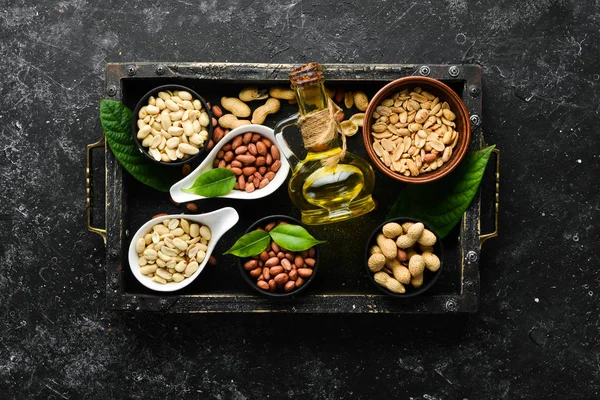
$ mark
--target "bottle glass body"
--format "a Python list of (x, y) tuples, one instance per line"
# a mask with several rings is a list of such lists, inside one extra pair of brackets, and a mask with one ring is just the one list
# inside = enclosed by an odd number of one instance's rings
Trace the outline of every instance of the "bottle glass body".
[[(330, 141), (306, 148), (306, 157), (302, 160), (290, 160), (293, 168), (288, 188), (290, 199), (302, 211), (302, 222), (312, 225), (323, 224), (341, 221), (367, 213), (374, 209), (375, 205), (371, 195), (374, 186), (375, 178), (373, 170), (366, 160), (347, 151), (340, 159), (342, 151), (336, 134)], [(300, 117), (305, 117), (311, 114), (328, 108), (328, 98), (325, 91), (322, 76), (321, 78), (300, 84), (292, 84), (296, 91)], [(338, 163), (328, 163), (330, 158), (335, 158)]]

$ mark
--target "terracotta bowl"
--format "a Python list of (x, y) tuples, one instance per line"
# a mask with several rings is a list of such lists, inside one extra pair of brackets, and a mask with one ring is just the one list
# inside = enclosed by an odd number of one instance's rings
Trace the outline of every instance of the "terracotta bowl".
[[(398, 79), (388, 84), (377, 93), (370, 102), (365, 114), (363, 125), (363, 138), (367, 152), (375, 165), (384, 173), (394, 179), (408, 183), (425, 183), (437, 180), (447, 175), (461, 162), (465, 155), (469, 145), (471, 132), (470, 127), (470, 121), (467, 109), (459, 96), (450, 87), (438, 80), (430, 78), (417, 76), (411, 76)], [(455, 123), (459, 138), (450, 160), (434, 171), (428, 172), (418, 176), (405, 176), (392, 170), (381, 161), (373, 149), (374, 138), (371, 134), (371, 127), (374, 122), (372, 116), (377, 106), (385, 99), (390, 97), (395, 93), (404, 89), (419, 87), (440, 98), (440, 102), (446, 101), (456, 116)]]

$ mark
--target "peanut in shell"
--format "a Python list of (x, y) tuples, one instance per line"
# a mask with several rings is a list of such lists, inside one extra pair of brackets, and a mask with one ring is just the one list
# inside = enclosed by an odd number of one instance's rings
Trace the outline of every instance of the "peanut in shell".
[(393, 222), (386, 224), (382, 227), (382, 232), (385, 237), (392, 239), (396, 238), (399, 236), (403, 233), (401, 225), (397, 223)]
[(422, 275), (425, 267), (425, 263), (422, 256), (417, 254), (414, 254), (410, 259), (408, 268), (410, 273), (413, 277), (415, 276)]
[(375, 253), (370, 256), (368, 260), (368, 266), (370, 271), (373, 272), (377, 272), (381, 270), (385, 265), (386, 261), (386, 259), (384, 255), (380, 253)]
[(399, 281), (400, 283), (405, 284), (410, 284), (411, 280), (411, 275), (407, 267), (405, 267), (401, 265), (396, 265), (392, 270), (395, 279)]
[(438, 256), (430, 252), (425, 252), (421, 255), (425, 263), (425, 267), (429, 270), (433, 272), (437, 271), (440, 268), (441, 264), (440, 260), (439, 260)]
[(421, 235), (418, 240), (418, 243), (423, 246), (434, 246), (437, 240), (436, 237), (434, 233), (426, 229), (424, 229)]
[(397, 249), (396, 244), (393, 239), (386, 238), (383, 234), (377, 235), (377, 244), (381, 250), (386, 259), (394, 259), (397, 254)]
[(394, 293), (400, 294), (404, 294), (406, 291), (404, 285), (397, 280), (393, 278), (389, 278), (384, 284), (385, 288), (389, 290)]

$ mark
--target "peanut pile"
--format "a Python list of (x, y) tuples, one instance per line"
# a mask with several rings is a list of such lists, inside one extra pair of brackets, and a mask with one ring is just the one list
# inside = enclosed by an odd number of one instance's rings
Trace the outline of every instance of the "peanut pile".
[(369, 102), (367, 95), (361, 91), (356, 91), (354, 92), (346, 91), (341, 87), (336, 89), (334, 97), (336, 103), (343, 104), (347, 109), (351, 109), (354, 105), (360, 112), (352, 115), (351, 117), (344, 121), (344, 114), (340, 115), (341, 119), (338, 121), (341, 132), (344, 136), (349, 137), (354, 135), (358, 132), (359, 128), (363, 126), (364, 111), (367, 109)]
[(160, 91), (156, 97), (150, 96), (148, 100), (148, 105), (142, 106), (139, 112), (137, 124), (138, 128), (137, 138), (142, 141), (142, 146), (148, 149), (149, 154), (156, 160), (167, 163), (175, 161), (185, 160), (198, 153), (203, 146), (208, 137), (209, 116), (199, 99), (194, 99), (188, 91), (168, 91)]
[[(288, 293), (301, 287), (312, 276), (316, 261), (315, 259), (316, 251), (314, 247), (302, 252), (292, 252), (282, 248), (271, 240), (269, 247), (260, 254), (251, 258), (244, 262), (243, 266), (244, 270), (248, 271), (251, 278), (256, 279), (256, 285), (264, 291)], [(271, 222), (264, 227), (264, 231), (270, 231), (278, 225), (286, 222)]]
[(443, 102), (436, 96), (417, 87), (413, 89), (405, 89), (384, 100), (377, 106), (373, 116), (375, 121), (371, 128), (371, 134), (374, 140), (373, 149), (382, 162), (393, 171), (403, 175), (415, 177), (428, 172), (434, 171), (450, 160), (453, 150), (459, 139), (455, 121), (456, 116), (447, 102)]
[(237, 181), (233, 189), (242, 190), (251, 193), (268, 185), (274, 178), (281, 165), (279, 149), (268, 138), (262, 137), (259, 133), (248, 132), (232, 139), (230, 143), (226, 143), (217, 154), (213, 163), (213, 168), (228, 168), (236, 175)]
[[(276, 113), (280, 110), (282, 100), (292, 104), (296, 103), (296, 94), (294, 90), (288, 88), (276, 86), (269, 89), (260, 89), (255, 86), (249, 86), (242, 89), (236, 97), (222, 97), (219, 105), (210, 105), (213, 117), (212, 121), (214, 128), (213, 138), (206, 144), (207, 150), (211, 150), (231, 129), (250, 124), (263, 124), (268, 116)], [(360, 111), (366, 111), (369, 101), (367, 96), (363, 91), (345, 92), (343, 88), (339, 88), (335, 91), (326, 88), (327, 94), (330, 98), (335, 97), (336, 102), (345, 104), (348, 109), (354, 106)], [(347, 137), (356, 134), (362, 125), (363, 113), (357, 113), (347, 120), (342, 122), (344, 114), (340, 113), (341, 130)], [(252, 110), (248, 103), (265, 100), (263, 104)]]
[(406, 292), (406, 285), (410, 285), (416, 289), (423, 285), (425, 268), (432, 272), (437, 271), (440, 267), (441, 263), (433, 248), (437, 240), (434, 233), (426, 229), (422, 223), (405, 222), (401, 225), (395, 222), (391, 222), (384, 225), (381, 233), (376, 236), (376, 244), (371, 247), (370, 251), (371, 255), (368, 260), (368, 268), (374, 275), (374, 279), (376, 283), (394, 293), (401, 294)]
[[(250, 86), (242, 89), (237, 97), (221, 97), (221, 106), (214, 104), (211, 108), (213, 118), (212, 122), (215, 127), (213, 138), (207, 143), (207, 149), (211, 150), (214, 145), (220, 141), (230, 130), (244, 125), (253, 124), (263, 124), (269, 114), (274, 114), (280, 110), (281, 105), (280, 100), (295, 101), (295, 91), (280, 87), (273, 87), (267, 93), (266, 89), (260, 90), (255, 86)], [(264, 104), (258, 107), (253, 112), (246, 102), (266, 100)], [(230, 112), (226, 114), (223, 110)]]
[(179, 219), (165, 219), (165, 220), (155, 225), (142, 238), (138, 239), (135, 245), (141, 273), (147, 276), (157, 283), (164, 284), (171, 282), (180, 282), (194, 274), (205, 259), (209, 241), (212, 236), (210, 228), (196, 223), (183, 218)]

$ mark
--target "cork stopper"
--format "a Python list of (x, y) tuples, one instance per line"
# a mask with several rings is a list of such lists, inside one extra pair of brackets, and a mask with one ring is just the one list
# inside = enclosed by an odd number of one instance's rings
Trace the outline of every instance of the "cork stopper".
[(320, 64), (316, 62), (313, 62), (293, 68), (290, 72), (290, 77), (291, 85), (292, 89), (317, 84), (323, 82), (323, 73), (322, 68)]

